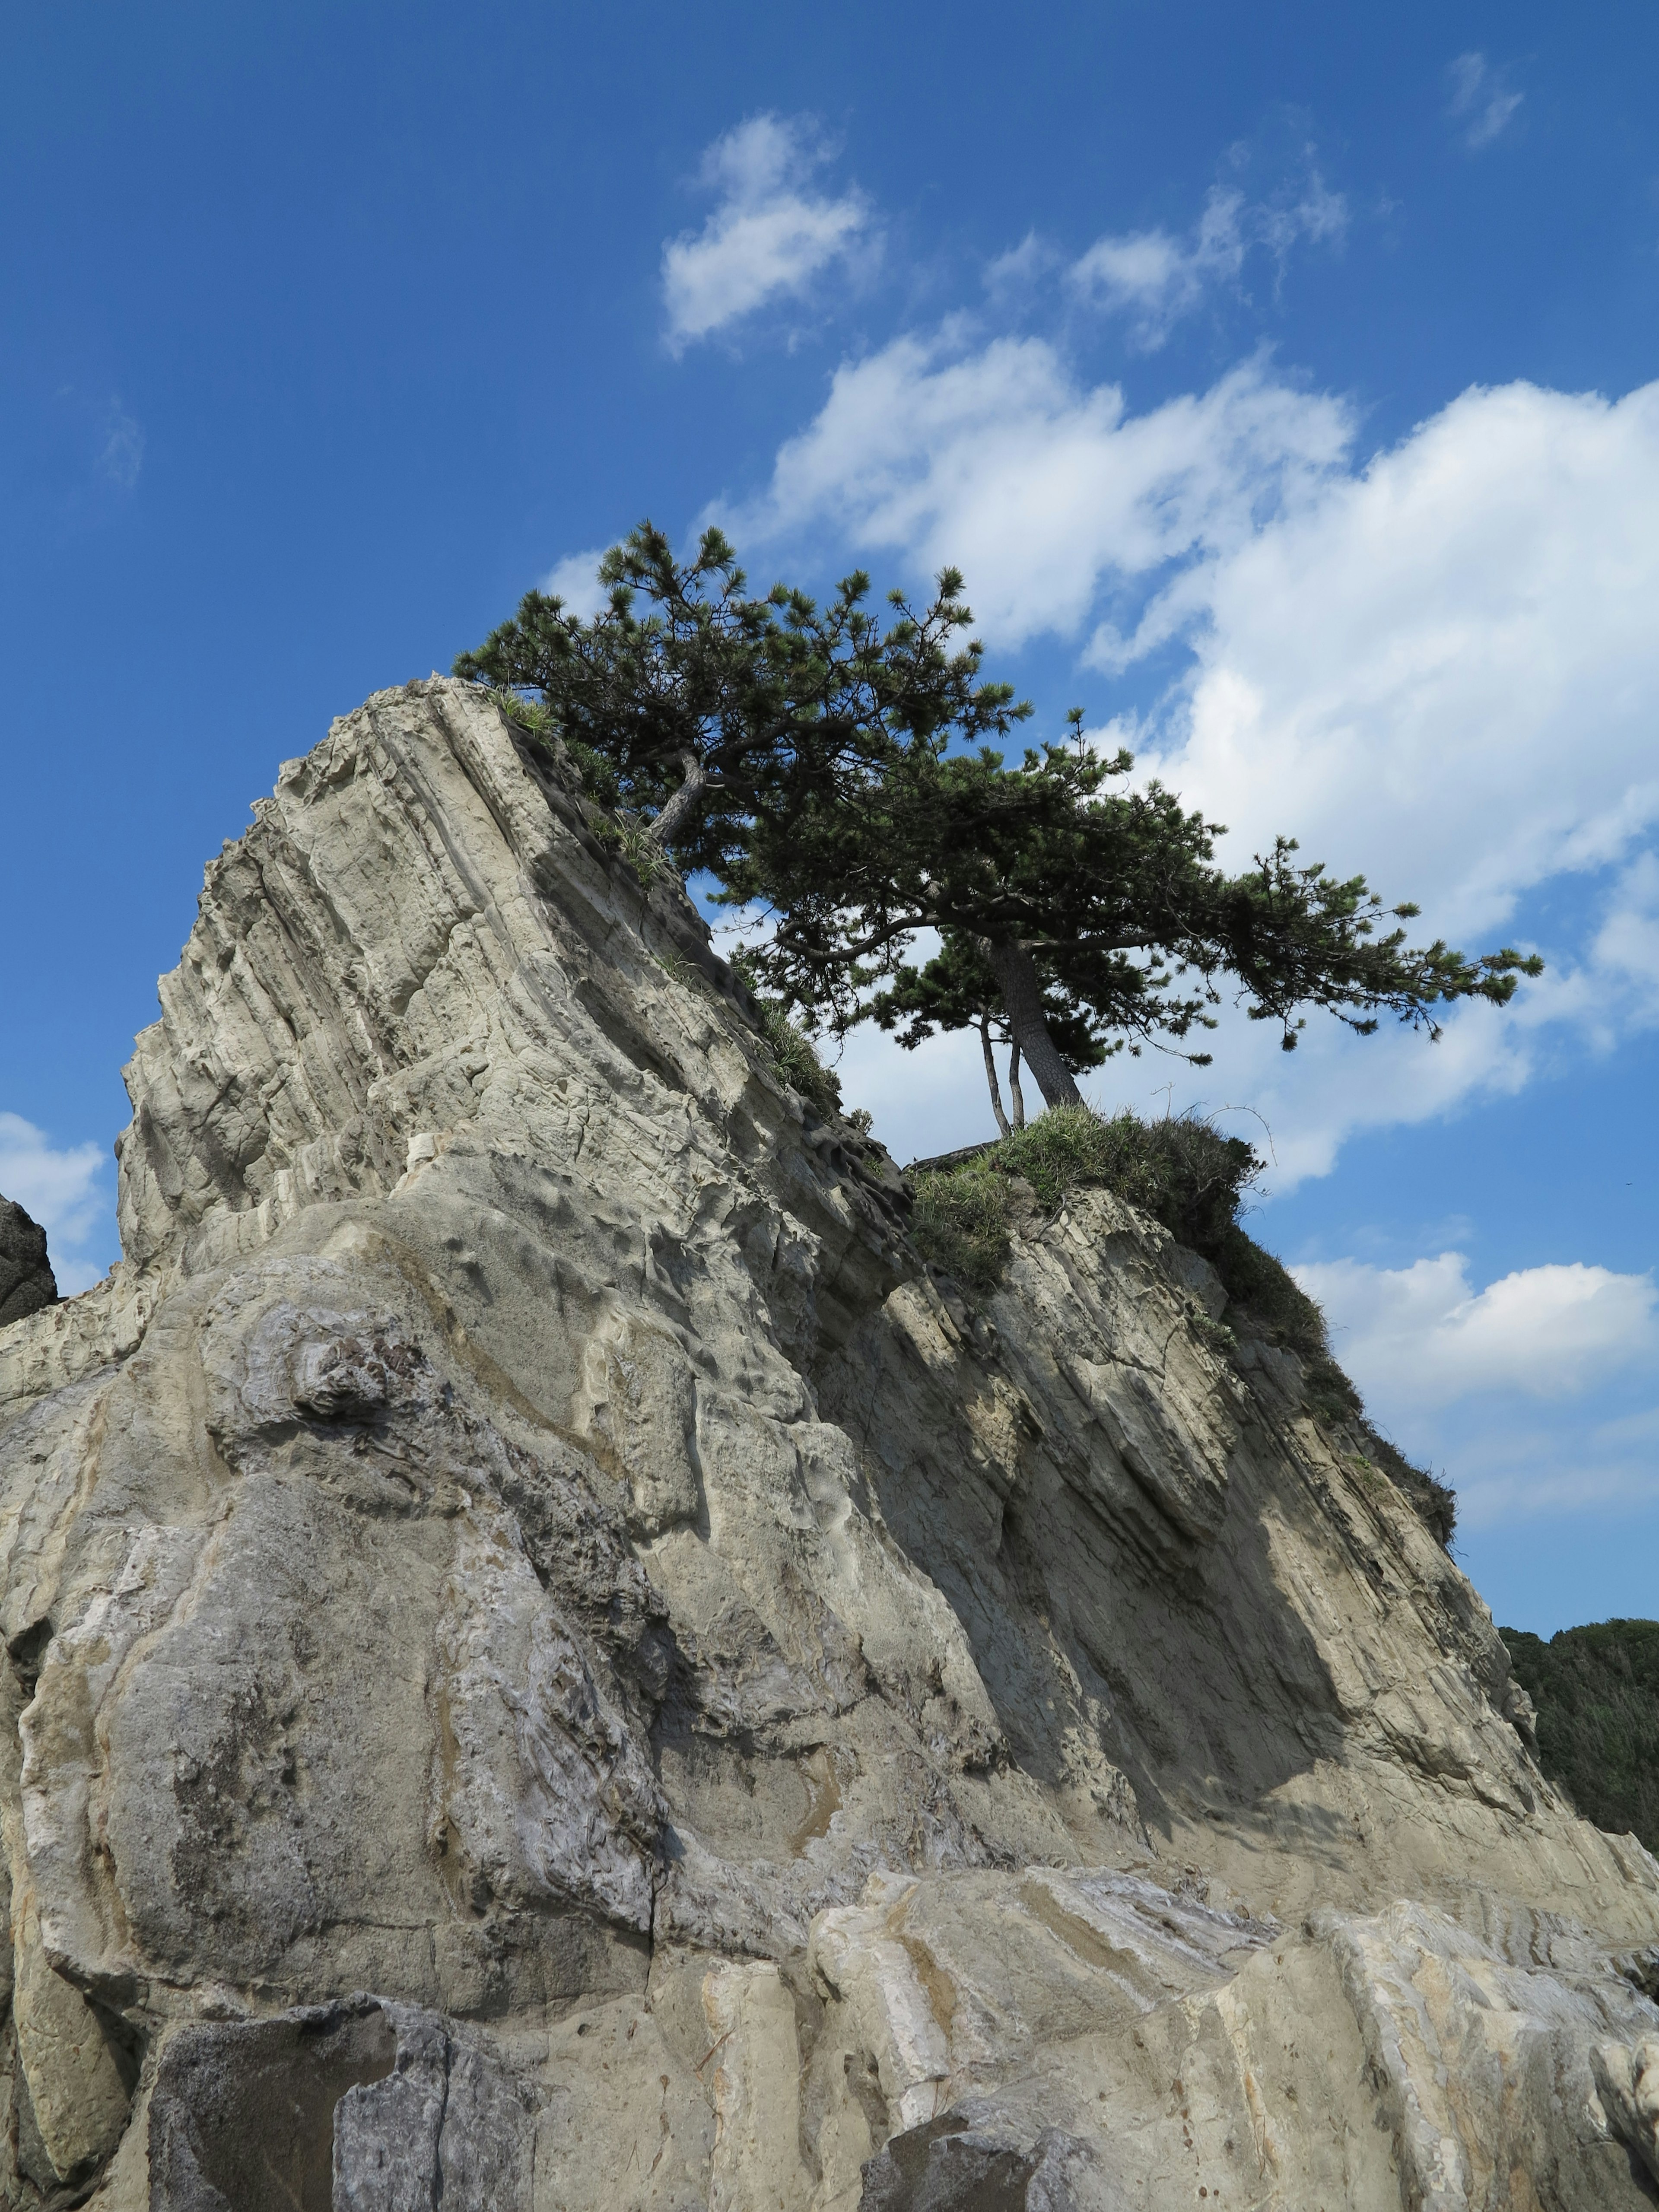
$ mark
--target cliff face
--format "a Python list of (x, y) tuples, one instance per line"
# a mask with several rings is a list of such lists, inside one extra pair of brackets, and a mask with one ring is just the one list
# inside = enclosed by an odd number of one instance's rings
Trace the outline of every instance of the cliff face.
[(1659, 2173), (1656, 1863), (1574, 1818), (1528, 1752), (1528, 1711), (1486, 1610), (1397, 1490), (1304, 1407), (1296, 1363), (1248, 1334), (1229, 1352), (1204, 1264), (1102, 1192), (1024, 1226), (1004, 1290), (975, 1314), (920, 1268), (885, 1156), (787, 1089), (677, 885), (641, 884), (479, 694), (441, 680), (379, 696), (298, 763), (208, 872), (197, 927), (127, 1073), (135, 1118), (120, 1149), (124, 1262), (104, 1286), (0, 1331), (0, 1807), (11, 1932), (4, 2203), (201, 2208), (865, 2208), (1644, 2205)]

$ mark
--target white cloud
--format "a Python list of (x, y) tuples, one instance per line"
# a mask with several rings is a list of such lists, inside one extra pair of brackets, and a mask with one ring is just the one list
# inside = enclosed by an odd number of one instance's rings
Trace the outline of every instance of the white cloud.
[[(1659, 384), (1616, 402), (1516, 386), (1467, 392), (1358, 473), (1328, 472), (1298, 504), (1188, 569), (1154, 604), (1128, 645), (1107, 632), (1097, 641), (1103, 657), (1122, 662), (1188, 627), (1195, 665), (1151, 754), (1183, 796), (1231, 826), (1241, 857), (1283, 828), (1344, 872), (1363, 866), (1393, 896), (1420, 898), (1434, 928), (1480, 934), (1509, 925), (1522, 894), (1556, 873), (1617, 863), (1659, 817), (1659, 629), (1650, 617), (1659, 591)], [(1595, 957), (1642, 957), (1626, 920)], [(1634, 878), (1626, 903), (1633, 917), (1642, 900)]]
[(143, 427), (125, 410), (118, 398), (111, 400), (104, 421), (104, 442), (99, 456), (100, 471), (121, 490), (131, 490), (136, 485), (143, 466), (146, 441)]
[(1194, 310), (1215, 286), (1238, 282), (1252, 247), (1264, 247), (1281, 264), (1297, 240), (1317, 241), (1341, 237), (1347, 222), (1346, 201), (1326, 186), (1316, 170), (1310, 170), (1306, 183), (1295, 196), (1253, 204), (1237, 189), (1212, 188), (1197, 225), (1185, 240), (1161, 228), (1103, 236), (1071, 266), (1067, 280), (1076, 295), (1090, 305), (1132, 316), (1132, 338), (1143, 349), (1152, 350), (1163, 343), (1177, 321)]
[[(1117, 672), (1183, 642), (1192, 654), (1185, 676), (1139, 720), (1104, 732), (1232, 833), (1223, 850), (1239, 866), (1282, 830), (1343, 874), (1364, 870), (1389, 900), (1417, 899), (1426, 911), (1417, 930), (1479, 950), (1539, 932), (1528, 903), (1542, 885), (1579, 872), (1591, 920), (1551, 925), (1548, 972), (1504, 1013), (1480, 1004), (1455, 1011), (1438, 1046), (1397, 1031), (1362, 1041), (1316, 1017), (1290, 1057), (1262, 1025), (1227, 1019), (1208, 1074), (1160, 1062), (1114, 1063), (1097, 1081), (1103, 1103), (1145, 1097), (1174, 1074), (1173, 1104), (1222, 1097), (1256, 1107), (1273, 1124), (1280, 1187), (1329, 1169), (1349, 1133), (1439, 1116), (1482, 1095), (1514, 1094), (1542, 1072), (1659, 1019), (1659, 863), (1649, 850), (1659, 817), (1659, 384), (1614, 400), (1521, 385), (1470, 390), (1362, 466), (1354, 465), (1355, 416), (1340, 399), (1297, 389), (1258, 358), (1200, 392), (1133, 415), (1115, 386), (1084, 383), (1045, 339), (978, 335), (962, 323), (842, 365), (817, 419), (779, 451), (769, 491), (731, 524), (743, 538), (828, 538), (891, 556), (916, 579), (947, 562), (964, 568), (980, 627), (994, 647), (1088, 632), (1087, 659)], [(944, 1121), (914, 1139), (930, 1151), (980, 1134), (977, 1105), (930, 1081), (926, 1054), (908, 1063), (912, 1096), (937, 1095)]]
[(1494, 70), (1484, 54), (1472, 51), (1461, 55), (1450, 64), (1449, 74), (1451, 89), (1448, 112), (1461, 123), (1464, 143), (1472, 150), (1482, 150), (1499, 137), (1523, 102), (1524, 94), (1510, 88), (1504, 81), (1504, 72)]
[(23, 1207), (47, 1232), (49, 1254), (61, 1294), (71, 1295), (97, 1281), (100, 1272), (80, 1250), (104, 1224), (109, 1200), (97, 1181), (109, 1158), (106, 1149), (92, 1142), (60, 1150), (53, 1147), (46, 1133), (15, 1113), (0, 1111), (0, 1192)]
[(1016, 301), (1029, 295), (1055, 267), (1062, 257), (1034, 229), (1028, 232), (1018, 246), (994, 258), (984, 270), (984, 287), (994, 300), (1001, 302)]
[(1601, 923), (1589, 947), (1583, 973), (1593, 981), (1585, 996), (1584, 1018), (1587, 1025), (1601, 1025), (1595, 1041), (1606, 1049), (1621, 1030), (1659, 1025), (1659, 857), (1646, 851), (1620, 874), (1605, 906)]
[(722, 197), (700, 232), (684, 234), (664, 245), (662, 274), (669, 349), (677, 354), (780, 296), (802, 297), (815, 277), (870, 236), (872, 214), (864, 196), (854, 189), (832, 198), (813, 191), (807, 180), (827, 156), (806, 124), (769, 113), (750, 118), (714, 143), (704, 157), (700, 180)]
[(606, 548), (592, 548), (565, 556), (542, 580), (540, 587), (544, 592), (560, 598), (569, 612), (586, 621), (599, 613), (607, 603), (608, 593), (599, 580), (596, 569)]
[(1332, 1323), (1338, 1356), (1363, 1392), (1396, 1422), (1425, 1408), (1495, 1390), (1548, 1400), (1579, 1394), (1621, 1369), (1659, 1358), (1659, 1293), (1650, 1275), (1620, 1274), (1582, 1262), (1540, 1266), (1511, 1273), (1477, 1291), (1471, 1286), (1466, 1255), (1450, 1250), (1399, 1270), (1376, 1268), (1351, 1259), (1297, 1267), (1291, 1271)]
[(1296, 1055), (1283, 1059), (1262, 1028), (1229, 1023), (1216, 1046), (1230, 1097), (1247, 1098), (1273, 1121), (1284, 1187), (1303, 1174), (1326, 1172), (1351, 1132), (1430, 1119), (1480, 1096), (1510, 1093), (1586, 1045), (1600, 1052), (1659, 1018), (1659, 864), (1643, 848), (1659, 818), (1659, 635), (1650, 614), (1659, 590), (1659, 546), (1649, 523), (1659, 497), (1659, 385), (1617, 402), (1517, 386), (1466, 393), (1361, 471), (1327, 471), (1265, 523), (1188, 566), (1126, 641), (1103, 626), (1095, 657), (1118, 667), (1184, 633), (1195, 656), (1189, 676), (1139, 739), (1143, 764), (1233, 831), (1224, 849), (1240, 866), (1282, 830), (1344, 874), (1363, 870), (1389, 899), (1418, 899), (1426, 912), (1413, 931), (1482, 950), (1528, 929), (1528, 896), (1571, 871), (1595, 877), (1589, 934), (1546, 941), (1550, 970), (1503, 1015), (1480, 1005), (1458, 1011), (1438, 1046), (1399, 1033), (1360, 1041), (1315, 1018)]
[(1445, 1467), (1457, 1490), (1460, 1528), (1467, 1533), (1511, 1525), (1522, 1516), (1613, 1512), (1650, 1503), (1656, 1491), (1653, 1446), (1659, 1435), (1659, 1411), (1650, 1403), (1659, 1354), (1659, 1293), (1650, 1275), (1621, 1274), (1587, 1263), (1546, 1265), (1518, 1271), (1476, 1291), (1464, 1255), (1451, 1250), (1400, 1269), (1376, 1268), (1352, 1260), (1293, 1267), (1296, 1279), (1326, 1310), (1338, 1358), (1360, 1387), (1370, 1411), (1414, 1458)]
[(1353, 426), (1342, 402), (1297, 391), (1256, 362), (1239, 367), (1203, 395), (1177, 398), (1141, 416), (1129, 416), (1117, 386), (1079, 384), (1054, 346), (1039, 337), (1000, 337), (975, 349), (952, 326), (930, 339), (908, 336), (838, 371), (817, 421), (779, 451), (769, 493), (732, 522), (736, 532), (779, 538), (827, 524), (861, 546), (890, 549), (918, 569), (952, 563), (965, 568), (976, 614), (987, 633), (1010, 645), (1045, 631), (1075, 634), (1107, 585), (1172, 562), (1213, 556), (1248, 538), (1257, 517), (1294, 502), (1344, 458)]

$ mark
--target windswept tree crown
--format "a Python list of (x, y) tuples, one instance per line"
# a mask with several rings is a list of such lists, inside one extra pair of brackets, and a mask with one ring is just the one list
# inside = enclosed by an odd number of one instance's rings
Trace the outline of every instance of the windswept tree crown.
[(911, 741), (971, 742), (1006, 731), (1032, 711), (1008, 686), (981, 680), (981, 643), (957, 639), (971, 621), (958, 572), (943, 571), (933, 602), (918, 613), (898, 592), (888, 595), (895, 617), (885, 629), (866, 606), (871, 580), (860, 570), (842, 580), (827, 607), (779, 581), (763, 597), (751, 596), (732, 547), (717, 528), (704, 532), (693, 560), (678, 563), (664, 533), (647, 520), (602, 557), (598, 575), (609, 592), (605, 607), (585, 621), (556, 598), (534, 590), (477, 650), (458, 657), (454, 672), (516, 694), (532, 693), (598, 795), (645, 818), (653, 842), (688, 866), (720, 873), (745, 848), (753, 817), (777, 804), (783, 780), (802, 756), (817, 764), (847, 756), (869, 757)]
[[(986, 680), (959, 571), (945, 568), (920, 613), (897, 592), (886, 629), (868, 609), (866, 574), (847, 577), (826, 607), (781, 581), (757, 599), (724, 536), (709, 529), (687, 563), (647, 520), (601, 561), (607, 604), (586, 620), (538, 591), (455, 670), (524, 701), (579, 762), (593, 794), (631, 813), (654, 848), (717, 878), (724, 901), (763, 910), (773, 927), (754, 966), (786, 1000), (836, 1033), (873, 1018), (913, 1045), (936, 1029), (979, 1025), (1000, 1121), (989, 1023), (1032, 1070), (1049, 1104), (1078, 1100), (1074, 1073), (1124, 1043), (1182, 1048), (1231, 990), (1254, 1018), (1277, 1021), (1289, 1050), (1314, 1006), (1368, 1034), (1387, 1012), (1438, 1036), (1437, 1008), (1475, 996), (1501, 1006), (1541, 963), (1509, 948), (1470, 958), (1439, 940), (1413, 948), (1402, 925), (1419, 911), (1300, 860), (1288, 836), (1237, 876), (1217, 865), (1213, 840), (1222, 832), (1159, 784), (1128, 786), (1131, 756), (1091, 750), (1073, 709), (1073, 741), (1027, 750), (1018, 766), (986, 744), (1032, 713), (1007, 684)], [(942, 937), (942, 951), (918, 965), (912, 956), (925, 933)]]

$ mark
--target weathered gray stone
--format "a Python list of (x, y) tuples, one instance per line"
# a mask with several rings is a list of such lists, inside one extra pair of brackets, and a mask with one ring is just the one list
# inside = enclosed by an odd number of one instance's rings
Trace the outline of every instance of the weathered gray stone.
[(0, 2204), (192, 2205), (855, 2212), (860, 2204), (1124, 2207), (1646, 2204), (1656, 2152), (1659, 1867), (1579, 1821), (1543, 1779), (1491, 1617), (1414, 1510), (1305, 1401), (1298, 1364), (1258, 1338), (1158, 1227), (1101, 1191), (1019, 1222), (1006, 1285), (975, 1312), (917, 1263), (890, 1162), (782, 1085), (698, 919), (671, 878), (642, 883), (592, 836), (570, 780), (536, 760), (477, 691), (438, 679), (379, 696), (283, 772), (247, 836), (210, 865), (196, 928), (127, 1072), (135, 1118), (119, 1148), (124, 1261), (93, 1292), (29, 1314), (0, 1335), (0, 1814), (9, 1944)]
[[(1028, 2152), (992, 2131), (975, 2128), (967, 2114), (950, 2114), (893, 2137), (867, 2167), (859, 2212), (1079, 2212), (1072, 2177), (1089, 2156), (1084, 2146), (1057, 2130), (1048, 2130)], [(1091, 2191), (1091, 2198), (1103, 2203), (1098, 2191)]]
[(15, 1201), (0, 1195), (0, 1328), (57, 1302), (59, 1291), (49, 1261), (46, 1231)]

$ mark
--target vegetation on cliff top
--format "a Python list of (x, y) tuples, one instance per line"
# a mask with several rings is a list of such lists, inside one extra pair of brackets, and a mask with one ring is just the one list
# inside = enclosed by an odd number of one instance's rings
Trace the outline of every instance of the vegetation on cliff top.
[[(1411, 1462), (1368, 1421), (1359, 1394), (1332, 1357), (1323, 1314), (1277, 1259), (1247, 1234), (1238, 1218), (1266, 1165), (1247, 1140), (1224, 1135), (1200, 1116), (1185, 1115), (1146, 1121), (1127, 1112), (1107, 1118), (1078, 1107), (1053, 1109), (1027, 1127), (967, 1157), (913, 1170), (911, 1234), (922, 1256), (971, 1293), (988, 1294), (1000, 1283), (1011, 1255), (1022, 1187), (1044, 1212), (1053, 1212), (1075, 1188), (1103, 1188), (1156, 1219), (1182, 1244), (1211, 1262), (1229, 1298), (1228, 1312), (1255, 1335), (1296, 1355), (1301, 1365), (1303, 1399), (1316, 1417), (1348, 1437), (1356, 1472), (1369, 1481), (1384, 1475), (1403, 1491), (1438, 1542), (1449, 1546), (1455, 1526), (1455, 1500), (1450, 1488)], [(1200, 1322), (1218, 1352), (1235, 1348), (1235, 1331), (1220, 1322)]]
[(1548, 1640), (1510, 1627), (1500, 1630), (1517, 1678), (1537, 1709), (1538, 1759), (1547, 1777), (1566, 1793), (1583, 1816), (1609, 1833), (1634, 1832), (1648, 1849), (1659, 1853), (1659, 1621), (1617, 1619), (1559, 1632)]
[(1129, 1112), (1103, 1118), (1085, 1107), (1058, 1108), (969, 1158), (923, 1170), (914, 1176), (913, 1234), (923, 1255), (971, 1289), (988, 1291), (1000, 1280), (1010, 1249), (1010, 1224), (1017, 1181), (1028, 1184), (1042, 1210), (1051, 1212), (1076, 1188), (1103, 1187), (1158, 1220), (1179, 1243), (1200, 1254), (1215, 1267), (1231, 1297), (1249, 1308), (1279, 1340), (1312, 1358), (1328, 1354), (1322, 1316), (1282, 1267), (1243, 1232), (1237, 1216), (1266, 1164), (1247, 1140), (1222, 1134), (1211, 1122), (1190, 1115), (1146, 1121)]
[(1006, 684), (986, 680), (959, 571), (942, 569), (931, 602), (917, 608), (894, 592), (886, 625), (868, 610), (869, 578), (855, 571), (824, 605), (781, 582), (757, 598), (722, 534), (708, 530), (688, 562), (647, 521), (599, 562), (607, 602), (589, 618), (535, 591), (456, 670), (491, 687), (523, 724), (562, 743), (598, 801), (621, 812), (642, 864), (666, 856), (714, 875), (724, 902), (766, 915), (771, 927), (753, 960), (787, 1010), (837, 1036), (870, 1018), (896, 1025), (908, 1045), (939, 1029), (978, 1026), (1000, 1121), (993, 1037), (1033, 1073), (1048, 1106), (1081, 1104), (1074, 1073), (1110, 1051), (1151, 1043), (1202, 1062), (1185, 1040), (1212, 1027), (1225, 990), (1294, 1048), (1307, 1009), (1319, 1007), (1364, 1034), (1387, 1012), (1437, 1035), (1436, 1008), (1469, 996), (1503, 1005), (1539, 963), (1508, 948), (1470, 959), (1444, 945), (1407, 945), (1410, 902), (1387, 908), (1362, 877), (1332, 878), (1283, 836), (1237, 876), (1215, 863), (1216, 825), (1155, 781), (1131, 784), (1129, 753), (1098, 751), (1074, 708), (1064, 742), (1046, 741), (1012, 767), (983, 740), (1007, 735), (1032, 712)]

